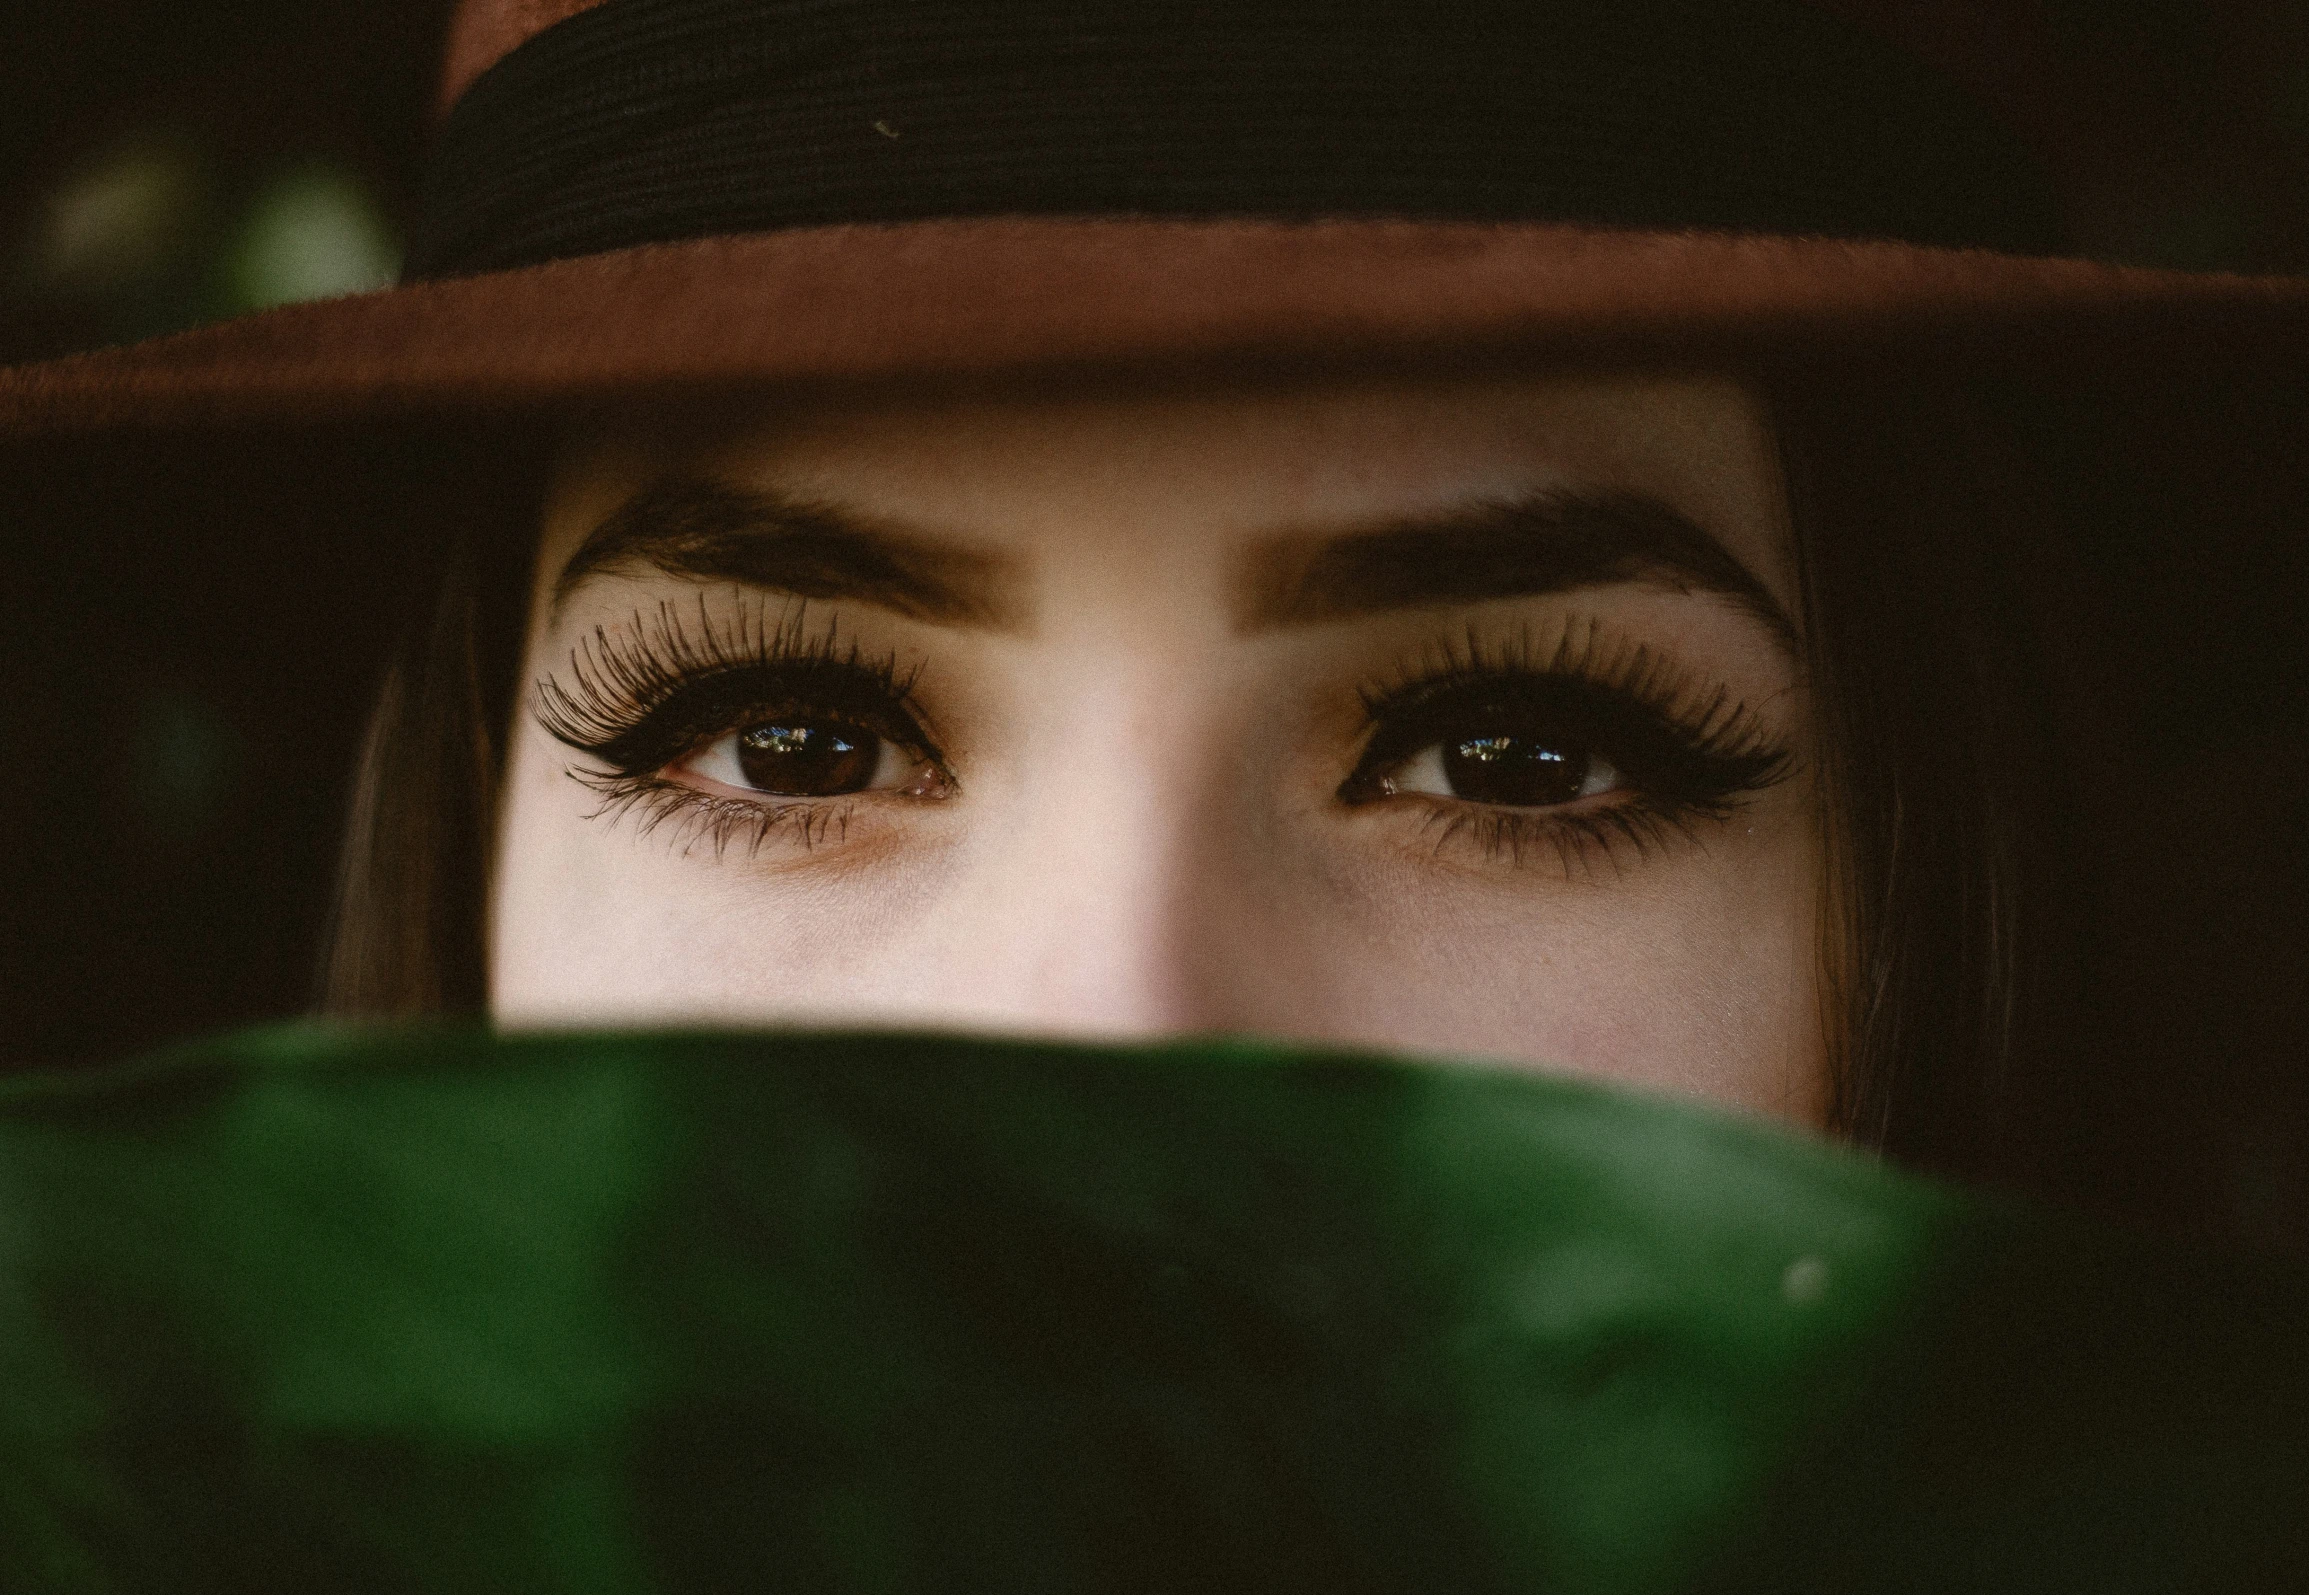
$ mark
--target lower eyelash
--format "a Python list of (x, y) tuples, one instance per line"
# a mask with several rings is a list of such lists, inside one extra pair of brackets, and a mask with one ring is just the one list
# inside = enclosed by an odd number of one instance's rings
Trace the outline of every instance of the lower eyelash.
[(586, 818), (612, 822), (635, 816), (637, 833), (646, 837), (670, 826), (673, 851), (686, 858), (707, 849), (718, 862), (734, 847), (741, 847), (749, 858), (774, 839), (805, 849), (845, 841), (857, 804), (840, 799), (777, 802), (723, 797), (651, 774), (632, 775), (572, 770), (570, 774), (602, 800)]
[(1615, 874), (1625, 874), (1631, 853), (1639, 862), (1674, 839), (1698, 845), (1701, 840), (1688, 811), (1670, 811), (1639, 801), (1555, 814), (1538, 814), (1460, 804), (1432, 809), (1425, 825), (1437, 855), (1458, 842), (1476, 847), (1486, 859), (1501, 860), (1516, 868), (1530, 867), (1530, 855), (1546, 850), (1566, 876), (1593, 875), (1599, 862), (1611, 864)]

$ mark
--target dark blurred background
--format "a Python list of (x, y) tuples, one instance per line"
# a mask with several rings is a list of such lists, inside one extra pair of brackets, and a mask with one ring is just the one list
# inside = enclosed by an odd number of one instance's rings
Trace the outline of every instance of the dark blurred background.
[[(155, 532), (168, 518), (155, 514), (60, 541), (1, 524), (0, 741), (8, 750), (0, 803), (0, 1071), (79, 1062), (299, 1009), (306, 1004), (360, 698), (372, 689), (385, 639), (400, 618), (390, 550), (281, 546), (284, 532), (258, 525), (197, 542)], [(157, 333), (273, 304), (380, 286), (392, 279), (421, 167), (438, 44), (449, 6), (428, 0), (0, 0), (0, 361), (15, 362)], [(313, 561), (369, 560), (347, 589), (375, 597), (373, 613), (321, 613), (279, 574)]]
[[(0, 629), (0, 793), (0, 1070), (71, 1064), (298, 1010), (307, 1003), (357, 722), (408, 585), (390, 544), (356, 533), (295, 548), (262, 524), (198, 544), (156, 535), (97, 527), (70, 546), (0, 530), (7, 577)], [(0, 361), (15, 362), (157, 333), (273, 304), (388, 283), (423, 165), (444, 0), (7, 0), (0, 42)], [(2309, 271), (2309, 4), (2286, 0), (1832, 0), (1938, 62), (2002, 112), (2061, 184), (2080, 248), (2117, 262), (2259, 271)], [(2231, 1231), (2251, 1244), (2309, 1253), (2309, 1129), (2294, 1115), (2246, 1113), (2219, 1154), (2193, 1162), (2177, 1227)], [(374, 596), (362, 614), (317, 614), (279, 574), (301, 561), (330, 564), (337, 587)]]

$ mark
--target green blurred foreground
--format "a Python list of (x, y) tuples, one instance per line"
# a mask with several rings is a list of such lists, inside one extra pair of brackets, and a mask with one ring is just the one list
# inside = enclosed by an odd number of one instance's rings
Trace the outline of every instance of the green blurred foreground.
[(2301, 1282), (2173, 1258), (1974, 1201), (1749, 1124), (1554, 1080), (1219, 1046), (1110, 1051), (891, 1037), (654, 1037), (512, 1042), (279, 1031), (81, 1078), (11, 1086), (0, 1103), (1, 1590), (46, 1591), (1367, 1591), (2222, 1591), (2309, 1588), (2309, 1400)]

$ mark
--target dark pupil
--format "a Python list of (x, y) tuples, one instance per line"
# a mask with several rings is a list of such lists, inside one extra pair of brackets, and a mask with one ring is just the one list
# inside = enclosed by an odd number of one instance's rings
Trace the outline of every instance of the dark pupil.
[(879, 743), (877, 737), (840, 727), (821, 725), (759, 725), (741, 732), (737, 739), (738, 765), (748, 785), (766, 793), (795, 796), (831, 796), (863, 790), (875, 774)]
[(1454, 795), (1470, 801), (1502, 805), (1535, 807), (1566, 803), (1576, 799), (1590, 772), (1591, 754), (1575, 744), (1523, 736), (1505, 735), (1463, 738), (1443, 744), (1443, 769)]

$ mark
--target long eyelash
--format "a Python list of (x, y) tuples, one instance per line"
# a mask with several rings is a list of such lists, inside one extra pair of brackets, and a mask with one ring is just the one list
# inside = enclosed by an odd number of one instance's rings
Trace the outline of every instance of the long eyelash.
[(789, 680), (839, 676), (853, 690), (864, 686), (895, 704), (910, 705), (918, 670), (900, 673), (894, 656), (870, 656), (840, 634), (837, 618), (812, 629), (805, 601), (787, 603), (772, 624), (766, 604), (739, 596), (731, 621), (717, 622), (703, 593), (697, 595), (695, 631), (686, 626), (682, 611), (671, 599), (660, 602), (653, 615), (636, 612), (625, 635), (614, 636), (600, 624), (569, 654), (570, 688), (549, 677), (536, 682), (535, 718), (553, 737), (576, 750), (631, 768), (620, 746), (676, 699), (710, 683), (775, 673)]
[(1462, 639), (1433, 645), (1419, 657), (1405, 661), (1387, 683), (1367, 685), (1358, 692), (1367, 716), (1374, 724), (1413, 698), (1433, 698), (1465, 686), (1507, 684), (1541, 679), (1576, 682), (1623, 698), (1661, 718), (1696, 750), (1723, 757), (1746, 757), (1777, 749), (1757, 717), (1724, 686), (1706, 687), (1682, 667), (1643, 643), (1613, 639), (1591, 618), (1565, 627), (1550, 647), (1541, 647), (1531, 630), (1520, 630), (1503, 639), (1487, 638), (1472, 627)]
[(1359, 694), (1369, 723), (1380, 728), (1413, 708), (1472, 689), (1528, 687), (1535, 683), (1568, 683), (1616, 700), (1644, 718), (1692, 761), (1710, 770), (1709, 791), (1677, 795), (1642, 791), (1633, 801), (1559, 813), (1527, 813), (1472, 804), (1437, 805), (1426, 822), (1436, 851), (1469, 840), (1485, 855), (1521, 865), (1535, 852), (1551, 853), (1567, 874), (1593, 870), (1599, 857), (1623, 871), (1631, 854), (1639, 861), (1674, 839), (1700, 841), (1697, 821), (1726, 818), (1747, 797), (1788, 777), (1795, 757), (1727, 686), (1709, 684), (1643, 643), (1612, 638), (1594, 619), (1568, 625), (1548, 641), (1526, 629), (1499, 640), (1470, 629), (1462, 638), (1435, 644)]
[(569, 767), (567, 774), (601, 799), (588, 819), (634, 819), (642, 836), (666, 830), (683, 856), (707, 849), (718, 859), (735, 847), (755, 855), (775, 837), (806, 849), (844, 838), (857, 804), (839, 799), (769, 801), (719, 796), (663, 777), (659, 772), (706, 737), (727, 730), (732, 713), (759, 706), (765, 692), (830, 708), (850, 707), (860, 722), (945, 764), (920, 731), (921, 713), (911, 700), (918, 669), (900, 672), (894, 655), (870, 656), (841, 634), (834, 619), (812, 626), (805, 601), (791, 601), (772, 618), (767, 605), (740, 592), (729, 621), (717, 620), (702, 593), (693, 612), (666, 599), (651, 613), (636, 612), (622, 635), (598, 625), (569, 655), (567, 687), (550, 677), (535, 682), (532, 714), (550, 735), (608, 768)]

